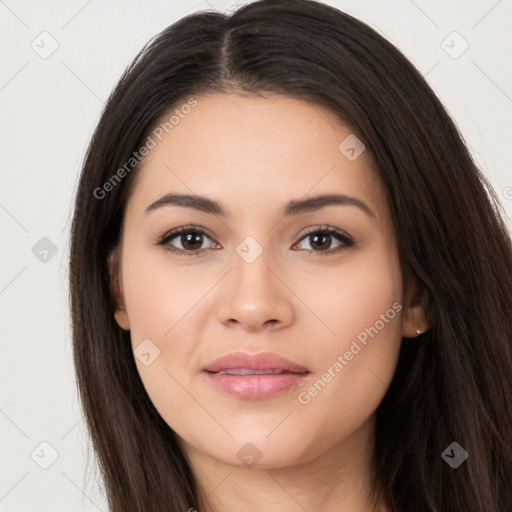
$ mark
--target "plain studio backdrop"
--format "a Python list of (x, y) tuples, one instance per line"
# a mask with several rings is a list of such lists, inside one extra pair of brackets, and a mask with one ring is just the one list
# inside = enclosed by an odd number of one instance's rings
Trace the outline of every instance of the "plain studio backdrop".
[[(1, 334), (0, 381), (0, 512), (56, 512), (108, 510), (101, 485), (95, 475), (95, 465), (86, 466), (87, 442), (85, 427), (78, 403), (72, 357), (68, 303), (68, 242), (73, 199), (84, 154), (104, 103), (126, 66), (149, 39), (186, 14), (211, 8), (229, 13), (244, 2), (210, 0), (194, 1), (122, 1), (76, 0), (65, 2), (0, 0), (0, 37), (2, 56), (0, 75), (1, 142), (0, 163), (1, 176), (0, 207), (2, 262), (0, 269)], [(455, 120), (473, 156), (494, 187), (505, 208), (511, 226), (512, 202), (511, 144), (512, 138), (512, 85), (510, 65), (512, 0), (444, 1), (414, 0), (334, 0), (326, 2), (366, 22), (402, 50), (422, 73)]]

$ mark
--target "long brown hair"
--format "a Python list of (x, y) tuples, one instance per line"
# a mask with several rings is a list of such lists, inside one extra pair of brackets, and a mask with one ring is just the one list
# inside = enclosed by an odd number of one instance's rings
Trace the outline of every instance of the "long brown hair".
[[(133, 157), (156, 122), (187, 98), (216, 92), (279, 93), (325, 107), (364, 142), (371, 161), (385, 188), (398, 240), (398, 249), (403, 276), (413, 275), (429, 294), (433, 325), (413, 343), (403, 343), (393, 382), (377, 411), (374, 486), (382, 490), (390, 509), (398, 512), (425, 511), (503, 512), (512, 508), (512, 317), (512, 249), (501, 206), (488, 182), (476, 166), (456, 126), (423, 77), (393, 45), (361, 21), (319, 2), (304, 0), (263, 0), (244, 6), (231, 15), (205, 11), (182, 18), (152, 39), (127, 69), (108, 100), (87, 152), (76, 196), (70, 252), (70, 285), (74, 354), (80, 397), (112, 512), (186, 511), (190, 508), (202, 509), (196, 482), (172, 430), (156, 411), (139, 378), (128, 332), (121, 330), (114, 320), (115, 305), (110, 288), (107, 255), (118, 243), (124, 209), (138, 165), (114, 182), (111, 177)], [(454, 440), (468, 452), (468, 460), (453, 470), (440, 455)]]

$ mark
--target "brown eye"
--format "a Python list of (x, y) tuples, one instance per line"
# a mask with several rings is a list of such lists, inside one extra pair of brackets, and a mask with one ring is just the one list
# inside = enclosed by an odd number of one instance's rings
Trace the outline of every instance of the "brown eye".
[(199, 250), (201, 246), (203, 241), (202, 239), (203, 235), (197, 232), (188, 233), (179, 235), (179, 239), (182, 246), (185, 250)]
[[(342, 232), (333, 228), (328, 227), (317, 229), (306, 234), (301, 240), (306, 240), (309, 244), (309, 248), (303, 249), (311, 253), (315, 253), (323, 255), (326, 254), (333, 254), (346, 249), (354, 245), (354, 241)], [(332, 244), (336, 242), (339, 244), (332, 250)], [(295, 244), (294, 248), (301, 243)]]
[(165, 247), (170, 251), (178, 254), (182, 254), (187, 256), (196, 255), (207, 249), (209, 247), (202, 247), (206, 239), (211, 240), (211, 238), (201, 229), (190, 226), (182, 226), (184, 227), (177, 228), (168, 233), (157, 242), (157, 244)]
[(309, 239), (311, 247), (323, 250), (329, 249), (332, 241), (332, 236), (329, 234), (322, 233), (318, 234), (309, 235)]

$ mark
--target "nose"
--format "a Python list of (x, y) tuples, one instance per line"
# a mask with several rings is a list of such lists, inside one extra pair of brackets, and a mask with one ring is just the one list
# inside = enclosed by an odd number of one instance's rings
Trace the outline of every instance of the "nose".
[(220, 294), (221, 298), (218, 310), (218, 316), (220, 321), (228, 326), (235, 327), (248, 331), (273, 330), (285, 327), (291, 324), (294, 318), (294, 309), (291, 300), (293, 293), (287, 286), (286, 280), (275, 267), (267, 255), (270, 251), (264, 250), (260, 256), (250, 264), (235, 253), (234, 258), (234, 268), (226, 279)]

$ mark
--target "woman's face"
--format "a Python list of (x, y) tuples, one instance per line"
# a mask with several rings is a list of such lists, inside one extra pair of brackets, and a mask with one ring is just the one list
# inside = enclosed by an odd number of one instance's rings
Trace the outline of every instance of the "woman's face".
[[(351, 441), (368, 435), (375, 411), (393, 377), (402, 335), (411, 335), (397, 255), (396, 240), (383, 190), (370, 167), (362, 144), (326, 110), (302, 101), (277, 95), (263, 97), (221, 94), (197, 98), (196, 106), (180, 110), (179, 121), (151, 134), (153, 142), (126, 208), (119, 257), (118, 282), (124, 308), (115, 314), (120, 326), (130, 331), (138, 371), (151, 400), (167, 424), (179, 435), (186, 451), (238, 466), (280, 467), (305, 462), (331, 450), (347, 450)], [(243, 376), (205, 372), (217, 358), (238, 351), (249, 354), (274, 353), (293, 362), (302, 372), (285, 374), (276, 361), (233, 362), (234, 368), (249, 368), (253, 374)], [(170, 194), (192, 196), (183, 202), (158, 201)], [(254, 368), (281, 370), (280, 374), (254, 375)], [(173, 229), (193, 225), (190, 231), (165, 238)], [(340, 195), (337, 201), (313, 200), (323, 196)], [(217, 371), (224, 371), (230, 364), (223, 363)], [(325, 233), (326, 226), (336, 233)]]

